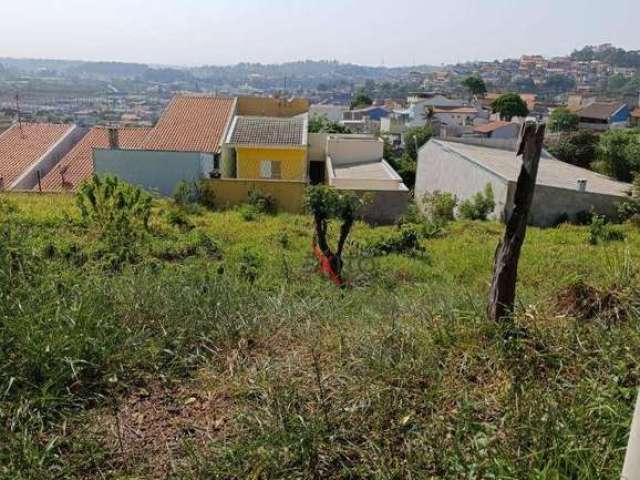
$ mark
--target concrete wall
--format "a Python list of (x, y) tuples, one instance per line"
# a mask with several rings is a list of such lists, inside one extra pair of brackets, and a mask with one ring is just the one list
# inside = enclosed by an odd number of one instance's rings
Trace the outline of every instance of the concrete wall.
[(213, 204), (220, 208), (230, 208), (245, 203), (250, 192), (257, 190), (270, 194), (276, 199), (277, 206), (279, 210), (291, 213), (302, 213), (304, 210), (304, 195), (307, 184), (303, 182), (292, 182), (272, 180), (252, 180), (230, 179), (212, 179), (206, 181), (206, 185), (205, 192), (214, 192)]
[(410, 193), (408, 190), (402, 191), (377, 191), (371, 190), (366, 192), (358, 191), (354, 192), (359, 196), (367, 195), (372, 201), (366, 204), (361, 213), (364, 221), (374, 225), (387, 225), (396, 223), (406, 212), (410, 197)]
[(333, 137), (328, 140), (327, 149), (327, 155), (331, 157), (334, 165), (368, 162), (381, 159), (383, 156), (384, 146), (384, 142), (378, 138), (348, 137), (345, 136), (341, 137)]
[(483, 192), (487, 184), (491, 184), (496, 202), (494, 213), (495, 218), (503, 219), (505, 208), (507, 207), (509, 183), (508, 181), (480, 165), (472, 162), (454, 152), (449, 151), (446, 147), (441, 147), (430, 141), (419, 151), (415, 191), (415, 195), (418, 205), (425, 194), (437, 191), (454, 193), (459, 201), (465, 200), (479, 192)]
[[(576, 215), (581, 212), (588, 212), (592, 210), (613, 219), (618, 217), (618, 205), (626, 199), (620, 197), (600, 194), (592, 192), (581, 192), (542, 185), (538, 185), (535, 190), (531, 213), (529, 222), (533, 225), (544, 227), (553, 225), (562, 214), (567, 214), (571, 219), (575, 219)], [(506, 211), (511, 211), (513, 202), (511, 199)], [(510, 188), (515, 192), (515, 182)]]
[(291, 117), (309, 112), (309, 100), (301, 98), (295, 98), (290, 100), (267, 97), (245, 96), (238, 97), (237, 108), (238, 115), (255, 116), (280, 117)]
[(18, 178), (13, 183), (8, 189), (11, 190), (31, 190), (38, 185), (38, 171), (42, 180), (62, 159), (87, 133), (88, 129), (78, 127), (73, 125), (58, 142), (54, 145), (39, 159), (33, 164)]
[(324, 162), (326, 158), (327, 154), (326, 148), (327, 144), (327, 140), (330, 134), (324, 133), (308, 133), (309, 150), (308, 151), (309, 161), (320, 161)]
[(151, 191), (156, 192), (163, 196), (168, 196), (172, 195), (177, 184), (182, 181), (192, 181), (203, 178), (211, 160), (205, 159), (201, 153), (134, 150), (118, 150), (96, 149), (94, 153), (95, 172), (100, 175), (114, 175), (125, 181)]

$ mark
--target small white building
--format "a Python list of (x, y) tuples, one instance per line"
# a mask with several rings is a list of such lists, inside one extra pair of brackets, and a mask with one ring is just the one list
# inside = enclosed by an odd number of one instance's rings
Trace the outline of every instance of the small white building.
[[(416, 199), (421, 199), (426, 194), (437, 191), (453, 193), (461, 202), (484, 190), (486, 185), (490, 184), (494, 193), (496, 204), (493, 217), (504, 221), (513, 210), (514, 194), (523, 159), (516, 156), (514, 149), (495, 148), (495, 143), (506, 144), (483, 138), (466, 138), (453, 140), (431, 139), (419, 152), (415, 191)], [(617, 216), (619, 204), (628, 198), (632, 186), (602, 175), (559, 161), (544, 151), (540, 162), (530, 221), (534, 226), (552, 226), (562, 215), (575, 218), (578, 213), (594, 211), (612, 218)]]

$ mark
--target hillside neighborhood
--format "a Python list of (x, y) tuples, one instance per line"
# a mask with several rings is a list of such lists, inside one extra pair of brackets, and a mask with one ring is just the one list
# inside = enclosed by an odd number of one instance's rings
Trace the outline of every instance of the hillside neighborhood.
[[(536, 95), (478, 93), (469, 101), (435, 92), (411, 92), (404, 107), (389, 104), (347, 109), (338, 106), (312, 105), (307, 99), (251, 96), (228, 97), (186, 93), (176, 95), (152, 127), (82, 126), (75, 124), (31, 123), (18, 120), (0, 136), (0, 188), (5, 191), (73, 192), (94, 174), (115, 176), (163, 196), (171, 196), (180, 183), (208, 179), (220, 208), (234, 207), (245, 202), (252, 190), (272, 195), (280, 210), (302, 213), (305, 185), (327, 184), (339, 190), (357, 191), (373, 200), (363, 216), (372, 223), (395, 223), (406, 213), (414, 183), (417, 203), (432, 192), (450, 192), (463, 202), (482, 190), (488, 180), (463, 170), (452, 176), (457, 161), (442, 154), (446, 151), (463, 156), (482, 169), (513, 184), (517, 178), (518, 166), (515, 151), (522, 126), (526, 122), (553, 121), (553, 110), (536, 110)], [(564, 158), (565, 164), (546, 153), (531, 221), (539, 225), (552, 225), (558, 218), (590, 212), (616, 219), (618, 206), (630, 197), (632, 188), (627, 178), (610, 179)], [(597, 98), (571, 94), (568, 105), (558, 108), (576, 119), (573, 128), (601, 134), (608, 131), (629, 129), (638, 110), (640, 91), (634, 103), (599, 102)], [(396, 158), (384, 158), (392, 150), (403, 152), (408, 141), (421, 149), (415, 159), (415, 179), (406, 180), (393, 168)], [(509, 188), (496, 205), (495, 218), (504, 220), (510, 213)], [(498, 111), (497, 102), (512, 95), (524, 113)], [(429, 132), (419, 142), (406, 134), (418, 131)], [(464, 145), (475, 145), (468, 157), (458, 149)]]
[[(640, 11), (628, 0), (586, 6), (577, 1), (501, 2), (304, 2), (85, 2), (81, 9), (64, 2), (25, 1), (4, 8), (9, 14), (29, 10), (29, 22), (6, 22), (0, 57), (0, 479), (344, 480), (349, 479), (640, 480), (640, 50), (625, 49)], [(49, 45), (64, 58), (100, 59), (115, 51), (126, 62), (46, 59)], [(585, 37), (613, 41), (561, 52)], [(343, 50), (342, 60), (293, 60), (321, 53), (330, 59)]]

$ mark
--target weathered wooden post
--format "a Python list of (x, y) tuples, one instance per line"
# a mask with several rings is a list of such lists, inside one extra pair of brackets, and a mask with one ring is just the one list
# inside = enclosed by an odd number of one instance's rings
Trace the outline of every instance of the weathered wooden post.
[(515, 300), (518, 264), (522, 245), (525, 239), (528, 218), (535, 188), (540, 158), (542, 152), (545, 130), (545, 124), (526, 122), (522, 128), (516, 156), (523, 155), (523, 163), (519, 176), (514, 197), (514, 207), (507, 221), (505, 234), (496, 251), (488, 312), (490, 318), (497, 321), (507, 316), (513, 312)]

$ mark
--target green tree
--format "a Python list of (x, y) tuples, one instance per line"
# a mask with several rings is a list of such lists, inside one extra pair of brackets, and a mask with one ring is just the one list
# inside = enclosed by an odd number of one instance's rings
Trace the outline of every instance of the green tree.
[(600, 172), (614, 177), (622, 181), (629, 182), (633, 179), (634, 175), (640, 173), (640, 129), (620, 129), (618, 130), (611, 130), (605, 133), (601, 136), (597, 151), (597, 161), (594, 165), (595, 169)]
[(597, 135), (588, 130), (582, 130), (578, 131), (563, 133), (556, 139), (547, 144), (547, 148), (551, 154), (561, 161), (584, 168), (591, 168), (591, 164), (596, 160), (597, 151), (597, 147), (599, 139)]
[(334, 133), (347, 134), (352, 132), (348, 128), (336, 122), (331, 121), (323, 116), (315, 116), (310, 118), (308, 128), (309, 133)]
[[(333, 271), (340, 277), (343, 267), (342, 256), (346, 242), (360, 210), (364, 204), (363, 200), (351, 192), (341, 191), (325, 186), (312, 186), (307, 188), (305, 199), (306, 209), (314, 216), (315, 232), (315, 243), (329, 261)], [(331, 247), (328, 238), (329, 224), (332, 219), (341, 220), (339, 238), (335, 249)]]
[(579, 116), (568, 109), (568, 108), (563, 107), (554, 109), (550, 116), (549, 123), (550, 130), (553, 132), (568, 132), (576, 130), (578, 128), (579, 120)]
[(352, 109), (365, 107), (373, 105), (373, 101), (369, 95), (363, 89), (359, 89), (355, 94), (352, 99), (351, 106)]
[(542, 89), (547, 92), (558, 94), (565, 92), (571, 91), (575, 88), (576, 84), (575, 80), (573, 78), (563, 75), (551, 75), (544, 83), (542, 86)]
[(484, 80), (479, 76), (469, 76), (462, 81), (461, 84), (464, 87), (473, 95), (479, 96), (483, 96), (487, 93), (487, 89)]
[(414, 127), (409, 129), (405, 132), (404, 139), (405, 152), (409, 155), (409, 157), (415, 161), (417, 161), (418, 154), (418, 150), (432, 138), (433, 134), (433, 128), (429, 125), (421, 127)]
[(406, 151), (402, 156), (388, 160), (390, 164), (402, 179), (404, 184), (408, 187), (412, 189), (415, 185), (417, 166), (417, 161), (412, 158)]
[(499, 113), (504, 120), (511, 121), (513, 117), (524, 117), (528, 116), (529, 112), (526, 102), (516, 93), (506, 93), (495, 99), (491, 104), (491, 106), (493, 113)]

